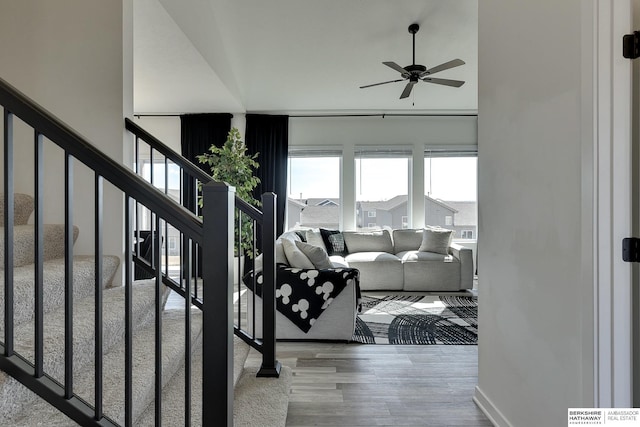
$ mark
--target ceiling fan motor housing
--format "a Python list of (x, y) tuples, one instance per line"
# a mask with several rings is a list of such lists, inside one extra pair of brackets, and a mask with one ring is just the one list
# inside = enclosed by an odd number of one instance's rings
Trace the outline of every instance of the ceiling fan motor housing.
[(424, 65), (414, 64), (405, 67), (403, 68), (411, 74), (415, 74), (418, 75), (426, 71), (427, 69)]

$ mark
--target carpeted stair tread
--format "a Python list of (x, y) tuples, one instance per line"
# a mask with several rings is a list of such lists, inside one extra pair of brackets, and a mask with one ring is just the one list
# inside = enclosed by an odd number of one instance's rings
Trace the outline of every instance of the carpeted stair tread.
[[(250, 349), (248, 345), (238, 338), (234, 336), (234, 375), (235, 395), (234, 406), (237, 413), (242, 412), (247, 408), (253, 412), (252, 417), (245, 414), (239, 417), (244, 424), (238, 424), (238, 419), (236, 414), (234, 425), (256, 426), (285, 426), (288, 403), (288, 395), (292, 378), (290, 369), (285, 367), (279, 379), (261, 378), (258, 383), (254, 383), (257, 368), (250, 367), (251, 373), (249, 378), (243, 379), (246, 372), (244, 365)], [(170, 426), (184, 425), (184, 393), (185, 371), (183, 365), (163, 390), (163, 401), (162, 424)], [(201, 345), (194, 350), (192, 363), (191, 425), (202, 425), (202, 370), (203, 358)], [(150, 405), (135, 425), (143, 427), (150, 427), (154, 425), (154, 406)], [(255, 398), (275, 406), (270, 409), (258, 408), (244, 401)], [(243, 383), (245, 388), (244, 393), (239, 389)]]
[[(14, 268), (25, 265), (33, 264), (34, 258), (35, 242), (34, 244), (35, 232), (34, 225), (30, 224), (28, 225), (18, 225), (14, 226)], [(64, 224), (45, 224), (43, 228), (43, 235), (44, 243), (43, 252), (44, 260), (63, 258), (65, 254), (64, 235)], [(0, 227), (0, 268), (4, 270), (4, 226)], [(75, 242), (79, 233), (78, 228), (74, 226), (74, 233), (73, 241)]]
[(260, 425), (273, 427), (286, 426), (290, 390), (293, 378), (291, 368), (282, 366), (279, 378), (258, 378), (256, 375), (260, 367), (247, 365), (235, 389), (234, 406), (234, 427), (251, 427)]
[[(154, 363), (155, 345), (155, 323), (151, 322), (143, 328), (136, 331), (133, 341), (134, 354), (133, 359), (133, 416), (135, 420), (140, 414), (154, 399), (155, 367)], [(170, 310), (163, 312), (162, 331), (162, 347), (163, 387), (167, 384), (184, 362), (184, 310)], [(104, 402), (105, 414), (118, 423), (124, 426), (124, 402), (123, 398), (124, 382), (124, 345), (113, 348), (104, 358)], [(47, 426), (75, 426), (75, 423), (44, 401), (40, 401), (30, 407), (28, 413), (11, 424), (16, 427)], [(76, 376), (75, 387), (79, 396), (89, 402), (93, 402), (94, 390), (93, 366), (84, 369)], [(200, 345), (202, 325), (201, 311), (193, 309), (191, 319), (191, 332), (193, 347)], [(141, 425), (134, 421), (135, 426)]]
[(245, 363), (250, 351), (251, 347), (241, 339), (234, 335), (234, 388), (236, 387), (239, 380), (244, 370)]
[[(94, 359), (94, 297), (90, 296), (75, 301), (73, 326), (74, 340), (74, 372), (81, 370), (84, 366), (91, 365)], [(60, 381), (64, 378), (64, 308), (62, 307), (45, 315), (44, 322), (45, 328), (44, 332), (45, 370), (49, 375)], [(106, 289), (103, 294), (104, 303), (103, 316), (103, 332), (104, 352), (120, 343), (124, 335), (124, 304), (125, 298), (124, 287)], [(9, 420), (30, 404), (38, 397), (4, 372), (0, 372), (0, 419)], [(155, 287), (153, 281), (145, 281), (136, 284), (133, 288), (133, 317), (134, 327), (147, 323), (153, 314)], [(15, 351), (33, 361), (34, 343), (34, 330), (32, 322), (27, 322), (15, 328)]]
[[(14, 193), (14, 225), (23, 225), (27, 223), (29, 218), (34, 210), (34, 198), (29, 195), (21, 193)], [(0, 225), (4, 226), (4, 192), (0, 196)]]
[[(34, 292), (35, 274), (33, 265), (14, 268), (14, 324), (18, 325), (34, 318)], [(62, 306), (64, 302), (65, 266), (64, 259), (57, 259), (44, 262), (43, 269), (43, 311), (47, 313), (58, 307)], [(74, 296), (76, 300), (94, 293), (95, 258), (91, 256), (76, 256), (73, 263), (74, 281)], [(110, 286), (119, 265), (119, 258), (114, 256), (103, 256), (103, 288)], [(0, 318), (4, 317), (4, 275), (0, 274)]]

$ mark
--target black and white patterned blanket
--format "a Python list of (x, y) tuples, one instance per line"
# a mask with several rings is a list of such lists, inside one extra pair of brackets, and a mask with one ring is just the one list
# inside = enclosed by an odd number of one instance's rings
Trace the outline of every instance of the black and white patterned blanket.
[[(278, 267), (276, 274), (276, 309), (289, 319), (305, 333), (309, 331), (314, 323), (335, 298), (349, 283), (354, 282), (359, 297), (359, 270), (352, 268), (340, 268), (328, 270), (302, 269), (287, 267)], [(262, 296), (262, 273), (258, 272), (256, 279), (257, 286), (256, 295)], [(253, 272), (244, 277), (244, 283), (253, 291)]]

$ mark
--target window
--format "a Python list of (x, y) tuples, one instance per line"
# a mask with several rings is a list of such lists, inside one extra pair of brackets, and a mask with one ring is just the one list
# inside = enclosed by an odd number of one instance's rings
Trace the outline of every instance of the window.
[(402, 227), (403, 229), (407, 229), (409, 224), (408, 223), (408, 216), (402, 216)]
[[(401, 147), (388, 148), (386, 145), (378, 147), (356, 147), (355, 154), (356, 198), (356, 210), (358, 214), (356, 221), (356, 229), (369, 228), (379, 228), (386, 226), (393, 228), (402, 228), (403, 218), (408, 216), (408, 198), (410, 167), (410, 149)], [(372, 224), (362, 216), (365, 211), (368, 218), (376, 217), (376, 224)]]
[(304, 148), (306, 149), (292, 147), (289, 151), (288, 166), (288, 195), (286, 229), (292, 229), (300, 227), (339, 229), (340, 225), (340, 212), (341, 206), (340, 187), (341, 165), (341, 151), (335, 150)]
[(424, 165), (425, 175), (425, 224), (446, 227), (456, 230), (456, 236), (464, 239), (474, 239), (477, 232), (477, 149), (474, 145), (470, 147), (445, 148), (426, 148), (425, 153)]

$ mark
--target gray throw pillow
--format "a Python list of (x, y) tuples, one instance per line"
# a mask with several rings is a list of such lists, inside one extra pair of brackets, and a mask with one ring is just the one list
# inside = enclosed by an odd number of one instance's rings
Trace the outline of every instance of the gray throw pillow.
[(298, 241), (294, 242), (288, 239), (283, 239), (282, 242), (283, 246), (288, 262), (291, 267), (305, 269), (313, 269), (316, 267), (314, 265), (307, 257), (302, 251), (297, 248), (296, 243), (303, 243)]
[(423, 230), (423, 237), (422, 242), (418, 250), (421, 252), (430, 252), (448, 255), (448, 251), (453, 231), (451, 230), (441, 229), (427, 228)]
[(295, 245), (302, 251), (313, 264), (315, 268), (320, 270), (329, 269), (333, 267), (326, 251), (322, 247), (316, 246), (307, 243), (295, 241)]

